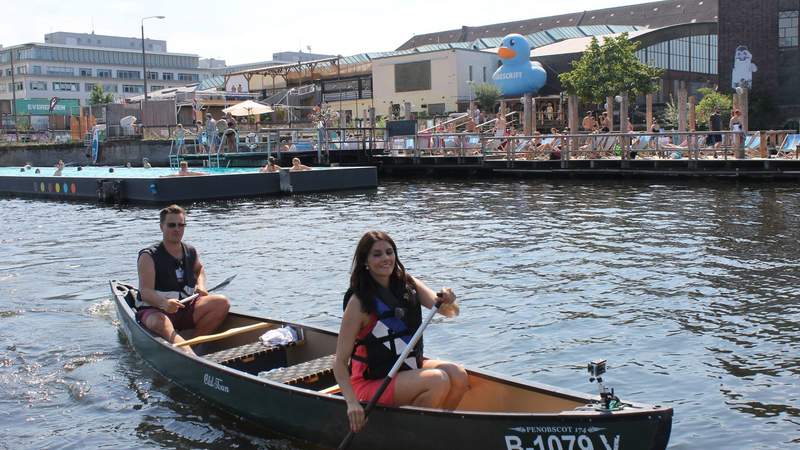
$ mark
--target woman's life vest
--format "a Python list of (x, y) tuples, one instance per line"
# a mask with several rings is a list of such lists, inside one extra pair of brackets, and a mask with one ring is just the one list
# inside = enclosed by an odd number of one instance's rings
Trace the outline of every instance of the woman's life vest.
[[(196, 276), (194, 269), (197, 259), (197, 253), (195, 247), (181, 242), (183, 258), (176, 258), (169, 253), (162, 242), (139, 251), (139, 256), (145, 253), (151, 257), (154, 263), (155, 273), (155, 282), (154, 289), (160, 294), (172, 298), (180, 299), (193, 295), (196, 283)], [(136, 307), (150, 306), (137, 297)]]
[[(416, 291), (409, 286), (404, 286), (401, 293), (378, 286), (378, 294), (375, 299), (375, 310), (371, 315), (371, 323), (358, 335), (362, 338), (357, 339), (351, 356), (351, 371), (353, 376), (360, 376), (366, 379), (380, 379), (385, 378), (422, 323), (422, 312)], [(410, 370), (422, 367), (423, 343), (420, 339), (399, 370)], [(345, 299), (345, 305), (353, 291), (348, 290)], [(363, 333), (372, 327), (368, 333)]]

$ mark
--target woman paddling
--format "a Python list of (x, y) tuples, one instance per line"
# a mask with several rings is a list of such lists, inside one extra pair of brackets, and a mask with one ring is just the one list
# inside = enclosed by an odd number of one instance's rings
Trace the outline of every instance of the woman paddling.
[[(408, 342), (422, 321), (421, 305), (430, 308), (436, 303), (437, 294), (422, 282), (407, 273), (398, 257), (395, 243), (385, 232), (371, 231), (362, 236), (355, 251), (349, 289), (345, 297), (345, 309), (338, 338), (334, 373), (347, 404), (347, 412), (352, 431), (360, 431), (366, 418), (360, 401), (369, 401), (376, 392), (403, 349), (400, 340)], [(411, 405), (432, 408), (455, 409), (469, 388), (467, 374), (463, 367), (446, 361), (423, 359), (422, 351), (423, 347), (420, 342), (377, 402), (389, 406)], [(441, 292), (442, 305), (438, 312), (449, 317), (457, 315), (458, 311), (453, 290), (444, 287)]]

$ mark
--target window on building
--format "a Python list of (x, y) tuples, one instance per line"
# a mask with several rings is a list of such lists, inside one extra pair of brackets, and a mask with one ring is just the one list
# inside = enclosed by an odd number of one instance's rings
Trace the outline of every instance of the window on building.
[(47, 83), (44, 81), (31, 81), (30, 84), (30, 89), (33, 90), (42, 91), (46, 91), (47, 89)]
[(424, 90), (431, 90), (431, 60), (412, 62), (407, 63), (395, 64), (394, 68), (395, 76), (395, 92), (406, 92)]
[(144, 91), (143, 85), (122, 85), (122, 92), (125, 93), (143, 93)]
[(778, 17), (778, 28), (779, 48), (798, 47), (798, 29), (799, 25), (798, 20), (800, 16), (800, 11), (780, 11)]
[(19, 81), (19, 82), (12, 83), (8, 83), (8, 91), (22, 91), (24, 87), (23, 82)]
[(84, 88), (85, 92), (92, 92), (96, 84), (97, 83), (85, 83)]
[(42, 67), (39, 65), (35, 65), (31, 66), (31, 73), (36, 75), (40, 75), (42, 72)]
[(162, 79), (165, 80), (173, 80), (174, 78), (174, 74), (169, 72), (163, 72), (162, 75)]
[(472, 82), (473, 80), (473, 66), (471, 65), (469, 66), (468, 67), (468, 81)]
[(21, 75), (23, 74), (27, 74), (27, 66), (25, 65), (21, 65), (23, 66), (17, 66), (16, 69), (16, 73)]
[(684, 37), (682, 38), (674, 39), (670, 41), (670, 69), (672, 70), (688, 72), (690, 71), (689, 46), (689, 37)]
[(487, 69), (484, 65), (484, 67), (482, 67), (482, 80), (484, 83), (487, 82)]
[(118, 91), (118, 85), (116, 84), (103, 84), (103, 88), (104, 92), (110, 92), (117, 93)]
[(46, 75), (63, 76), (70, 76), (70, 77), (75, 75), (74, 68), (69, 67), (53, 66), (46, 66)]
[(154, 72), (148, 71), (147, 74), (147, 79), (150, 80), (158, 80), (158, 72)]
[(55, 91), (62, 91), (79, 92), (79, 83), (67, 82), (52, 82), (52, 89)]
[(141, 72), (137, 71), (125, 70), (117, 70), (117, 78), (122, 79), (141, 79)]
[(178, 73), (178, 80), (181, 81), (189, 81), (187, 82), (199, 81), (199, 74), (182, 73)]
[(12, 71), (11, 68), (7, 68), (6, 70), (5, 68), (5, 75), (6, 77), (10, 77), (12, 75)]
[(112, 78), (112, 71), (109, 69), (97, 69), (97, 77), (100, 78)]
[(164, 86), (158, 85), (153, 85), (149, 87), (150, 92), (158, 91), (164, 89)]
[(93, 75), (93, 70), (90, 68), (80, 68), (79, 71), (80, 76), (83, 77), (92, 77)]

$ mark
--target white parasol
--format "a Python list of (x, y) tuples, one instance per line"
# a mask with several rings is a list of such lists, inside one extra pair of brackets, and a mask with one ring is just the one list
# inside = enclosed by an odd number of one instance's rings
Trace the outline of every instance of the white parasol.
[(229, 113), (233, 116), (244, 116), (257, 115), (274, 112), (274, 111), (270, 106), (250, 100), (247, 100), (224, 109), (222, 111), (227, 114)]

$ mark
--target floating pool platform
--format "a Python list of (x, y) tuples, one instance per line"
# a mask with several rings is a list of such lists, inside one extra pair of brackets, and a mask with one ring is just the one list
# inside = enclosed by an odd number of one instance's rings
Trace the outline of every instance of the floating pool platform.
[(154, 203), (158, 204), (304, 193), (349, 190), (373, 189), (377, 187), (377, 171), (375, 167), (345, 167), (315, 168), (309, 171), (292, 172), (286, 169), (276, 173), (261, 173), (256, 169), (201, 169), (207, 174), (196, 176), (173, 176), (177, 170), (160, 168), (147, 169), (137, 168), (115, 168), (111, 173), (108, 167), (65, 168), (61, 176), (52, 176), (54, 168), (39, 168), (40, 174), (35, 173), (36, 167), (21, 172), (19, 167), (13, 168), (0, 168), (0, 194), (68, 200), (89, 200), (113, 203)]

